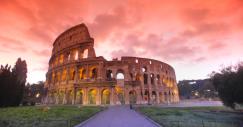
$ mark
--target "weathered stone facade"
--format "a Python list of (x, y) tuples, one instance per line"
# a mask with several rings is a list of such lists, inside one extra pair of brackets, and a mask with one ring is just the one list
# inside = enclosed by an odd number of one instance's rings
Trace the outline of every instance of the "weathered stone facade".
[(178, 90), (176, 83), (176, 78), (174, 70), (170, 65), (156, 60), (136, 57), (122, 57), (121, 60), (115, 59), (108, 61), (101, 56), (97, 57), (96, 56), (94, 48), (94, 39), (90, 37), (87, 27), (82, 23), (63, 32), (55, 41), (53, 45), (52, 55), (49, 61), (49, 68), (46, 77), (46, 82), (45, 87), (47, 90), (47, 96), (44, 103), (53, 104), (76, 104), (91, 105), (110, 104), (110, 105), (134, 103), (139, 104), (149, 104), (172, 103), (179, 101)]

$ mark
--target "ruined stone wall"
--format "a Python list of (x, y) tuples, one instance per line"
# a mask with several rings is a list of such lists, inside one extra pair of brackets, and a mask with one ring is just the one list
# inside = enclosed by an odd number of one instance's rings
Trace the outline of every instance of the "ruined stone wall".
[(95, 51), (93, 47), (94, 45), (94, 40), (90, 36), (87, 28), (84, 24), (80, 24), (69, 29), (61, 34), (55, 41), (53, 45), (52, 55), (49, 61), (49, 68), (46, 77), (46, 82), (45, 87), (48, 91), (48, 94), (44, 103), (61, 104), (93, 104), (97, 105), (102, 104), (130, 104), (128, 103), (147, 104), (173, 103), (179, 101), (177, 85), (176, 84), (176, 78), (174, 69), (170, 65), (156, 60), (136, 57), (122, 57), (121, 60), (116, 60), (108, 61), (102, 57), (96, 57)]

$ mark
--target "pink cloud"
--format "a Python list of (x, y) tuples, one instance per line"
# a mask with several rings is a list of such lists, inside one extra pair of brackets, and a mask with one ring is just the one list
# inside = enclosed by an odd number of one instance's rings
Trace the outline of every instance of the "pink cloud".
[[(186, 65), (191, 65), (191, 63), (202, 64), (202, 68), (208, 72), (212, 71), (205, 67), (211, 63), (215, 66), (226, 59), (237, 59), (243, 52), (241, 47), (243, 47), (241, 33), (243, 33), (243, 24), (242, 20), (243, 4), (242, 0), (227, 0), (223, 1), (217, 0), (206, 1), (202, 0), (189, 2), (179, 1), (164, 1), (156, 0), (152, 2), (144, 0), (142, 1), (109, 1), (105, 2), (95, 1), (74, 1), (57, 0), (47, 1), (40, 0), (30, 1), (15, 0), (11, 1), (3, 0), (0, 3), (0, 43), (1, 47), (0, 54), (1, 58), (1, 63), (8, 63), (8, 57), (25, 57), (30, 70), (29, 75), (33, 80), (29, 79), (31, 82), (37, 79), (31, 73), (32, 70), (35, 74), (42, 74), (40, 80), (45, 80), (45, 73), (47, 70), (47, 64), (50, 57), (53, 42), (57, 36), (70, 27), (83, 22), (88, 26), (91, 35), (95, 40), (95, 46), (98, 56), (103, 55), (106, 57), (135, 56), (152, 58), (168, 62), (174, 65), (180, 76), (182, 65), (176, 65), (182, 62)], [(193, 66), (184, 66), (182, 67), (190, 70)]]

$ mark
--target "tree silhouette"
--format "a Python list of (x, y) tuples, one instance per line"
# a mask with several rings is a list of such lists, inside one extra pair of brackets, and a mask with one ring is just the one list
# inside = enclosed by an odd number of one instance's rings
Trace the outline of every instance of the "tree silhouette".
[(23, 93), (26, 80), (27, 76), (27, 65), (25, 61), (20, 58), (18, 58), (18, 59), (14, 67), (14, 68), (11, 69), (11, 66), (8, 65), (4, 66), (1, 65), (0, 74), (0, 107), (13, 106), (17, 106), (20, 104), (23, 97)]
[(211, 74), (211, 78), (215, 87), (219, 94), (219, 96), (225, 105), (230, 107), (234, 109), (236, 104), (242, 104), (243, 102), (243, 63), (241, 63), (236, 66), (231, 66), (224, 68), (219, 72), (218, 73), (214, 72)]

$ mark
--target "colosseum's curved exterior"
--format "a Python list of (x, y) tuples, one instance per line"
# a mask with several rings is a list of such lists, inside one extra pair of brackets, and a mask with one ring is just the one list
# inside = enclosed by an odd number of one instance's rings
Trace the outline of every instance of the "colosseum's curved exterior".
[(139, 104), (150, 104), (171, 103), (179, 101), (178, 90), (176, 83), (176, 78), (174, 69), (170, 65), (163, 62), (151, 59), (135, 57), (121, 57), (121, 60), (115, 59), (108, 61), (101, 56), (97, 57), (96, 56), (94, 48), (94, 39), (90, 37), (87, 27), (82, 23), (67, 30), (57, 37), (53, 45), (52, 55), (49, 61), (49, 68), (46, 77), (45, 87), (47, 91), (47, 95), (45, 103), (52, 104), (76, 104), (91, 105), (110, 104), (110, 105), (134, 103)]

